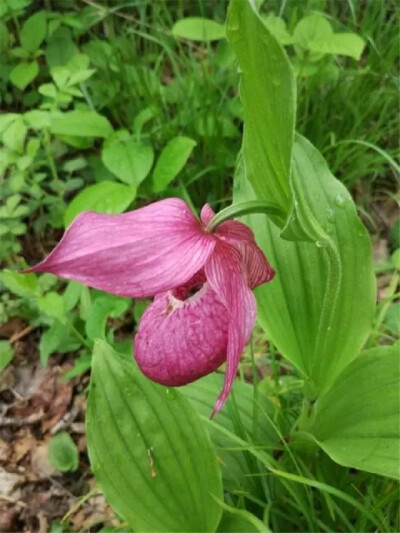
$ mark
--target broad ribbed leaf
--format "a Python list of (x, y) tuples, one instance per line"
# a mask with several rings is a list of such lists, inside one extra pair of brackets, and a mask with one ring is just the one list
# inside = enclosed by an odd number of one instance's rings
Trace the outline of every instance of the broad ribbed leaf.
[[(243, 151), (247, 175), (258, 197), (279, 205), (286, 214), (290, 205), (290, 192), (289, 183), (290, 163), (294, 132), (295, 106), (295, 85), (291, 65), (284, 51), (272, 35), (257, 13), (253, 10), (252, 3), (247, 0), (231, 0), (227, 22), (227, 36), (240, 64), (241, 74), (240, 96), (244, 106), (244, 120)], [(279, 220), (281, 226), (284, 220)]]
[[(221, 469), (225, 488), (238, 489), (248, 489), (254, 494), (259, 486), (260, 480), (251, 475), (253, 463), (244, 450), (231, 450), (236, 444), (215, 427), (220, 426), (240, 437), (253, 443), (269, 447), (273, 449), (280, 439), (278, 432), (272, 425), (270, 420), (275, 418), (276, 408), (269, 399), (266, 394), (259, 390), (258, 397), (258, 404), (254, 405), (254, 390), (252, 386), (236, 380), (233, 391), (224, 408), (215, 418), (213, 426), (208, 426), (211, 438), (217, 450), (221, 465)], [(181, 388), (182, 391), (199, 413), (208, 418), (223, 384), (223, 374), (212, 374)]]
[[(263, 215), (252, 215), (247, 221), (255, 231), (256, 238), (277, 273), (273, 282), (257, 289), (259, 320), (269, 336), (283, 354), (306, 376), (311, 380), (312, 391), (316, 394), (329, 388), (338, 374), (357, 356), (370, 331), (373, 317), (375, 297), (375, 282), (373, 273), (369, 237), (358, 217), (350, 195), (344, 186), (333, 177), (319, 152), (305, 139), (299, 137), (294, 147), (292, 180), (295, 199), (295, 210), (284, 233), (292, 239), (298, 238), (300, 242), (290, 242), (283, 239), (277, 227)], [(238, 172), (235, 201), (252, 199), (252, 192), (242, 173)]]
[(128, 522), (133, 531), (184, 532), (215, 531), (221, 515), (221, 509), (213, 497), (222, 500), (221, 479), (216, 457), (206, 430), (195, 411), (184, 397), (178, 391), (166, 389), (151, 382), (142, 375), (131, 360), (115, 352), (104, 341), (96, 341), (93, 357), (93, 365), (87, 416), (87, 432), (89, 455), (93, 471), (108, 501), (122, 518)]
[(250, 224), (255, 231), (257, 239), (277, 273), (273, 282), (258, 289), (259, 321), (282, 353), (309, 379), (312, 393), (317, 394), (328, 389), (336, 377), (358, 354), (370, 331), (374, 311), (375, 285), (368, 234), (358, 218), (352, 199), (344, 186), (333, 177), (320, 153), (305, 139), (299, 136), (293, 145), (293, 133), (295, 98), (292, 72), (285, 53), (262, 22), (249, 1), (232, 0), (228, 20), (228, 37), (238, 57), (242, 73), (241, 97), (244, 108), (243, 162), (241, 166), (242, 181), (236, 183), (235, 202), (253, 199), (265, 199), (282, 207), (284, 220), (273, 219), (280, 227), (284, 226), (282, 233), (264, 216), (249, 217)]
[(400, 479), (400, 391), (399, 386), (400, 370), (398, 346), (383, 346), (371, 349), (360, 355), (352, 363), (339, 377), (332, 389), (319, 400), (316, 406), (316, 415), (309, 432), (332, 459), (342, 465)]

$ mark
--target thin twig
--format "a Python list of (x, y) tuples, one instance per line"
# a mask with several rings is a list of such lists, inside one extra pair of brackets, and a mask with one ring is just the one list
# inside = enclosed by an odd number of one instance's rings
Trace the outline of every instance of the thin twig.
[(34, 330), (36, 326), (27, 326), (27, 327), (11, 336), (11, 337), (9, 340), (10, 344), (12, 344), (24, 337)]
[(19, 418), (12, 419), (8, 418), (0, 417), (0, 428), (7, 427), (11, 427), (13, 426), (18, 427), (22, 427), (26, 425), (31, 425), (41, 421), (46, 417), (45, 413), (41, 412), (42, 413), (32, 415), (28, 417), (17, 419)]

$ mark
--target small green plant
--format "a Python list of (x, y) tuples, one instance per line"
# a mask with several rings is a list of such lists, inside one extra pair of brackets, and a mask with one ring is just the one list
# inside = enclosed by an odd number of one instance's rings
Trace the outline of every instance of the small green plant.
[(78, 450), (74, 442), (68, 433), (62, 432), (55, 435), (51, 440), (49, 444), (49, 458), (55, 469), (61, 472), (73, 472), (78, 468), (79, 456)]

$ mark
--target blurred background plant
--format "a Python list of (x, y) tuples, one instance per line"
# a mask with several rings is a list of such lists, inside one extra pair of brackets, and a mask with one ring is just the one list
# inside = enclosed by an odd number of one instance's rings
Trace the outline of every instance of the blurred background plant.
[[(234, 55), (223, 35), (228, 1), (74, 0), (3, 0), (0, 6), (0, 102), (0, 243), (0, 314), (0, 369), (18, 367), (22, 360), (32, 365), (69, 365), (64, 377), (82, 395), (82, 381), (91, 365), (91, 352), (95, 338), (105, 338), (118, 350), (130, 354), (132, 325), (138, 321), (147, 303), (117, 298), (45, 275), (20, 275), (17, 270), (44, 258), (76, 215), (87, 209), (116, 214), (168, 196), (180, 196), (197, 212), (206, 201), (217, 210), (231, 203), (233, 170), (241, 143), (243, 115), (238, 93), (238, 75)], [(398, 295), (400, 247), (397, 189), (399, 168), (395, 158), (398, 142), (399, 4), (394, 0), (377, 1), (267, 0), (258, 2), (265, 24), (287, 51), (296, 73), (298, 88), (297, 130), (307, 136), (325, 156), (334, 174), (350, 189), (373, 239), (380, 300), (370, 347), (394, 341), (399, 335), (399, 310)], [(374, 526), (364, 509), (373, 509), (380, 523), (395, 531), (396, 489), (384, 478), (347, 470), (326, 459), (311, 472), (284, 448), (275, 452), (283, 457), (283, 464), (294, 461), (299, 474), (349, 491), (359, 504), (350, 511), (321, 486), (300, 490), (289, 477), (267, 505), (259, 504), (259, 485), (266, 485), (259, 465), (256, 493), (244, 489), (228, 492), (227, 501), (234, 507), (271, 513), (275, 530), (369, 530)], [(242, 362), (242, 380), (254, 380), (254, 354), (262, 387), (275, 399), (279, 409), (297, 415), (299, 379), (259, 331)], [(81, 486), (73, 492), (78, 499), (85, 492)], [(11, 405), (6, 388), (1, 399)], [(68, 529), (67, 521), (53, 527)]]

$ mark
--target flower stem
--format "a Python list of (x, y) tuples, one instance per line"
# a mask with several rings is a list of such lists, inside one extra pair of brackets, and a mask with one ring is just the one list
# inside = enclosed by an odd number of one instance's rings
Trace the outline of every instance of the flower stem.
[(214, 218), (210, 222), (207, 227), (208, 232), (214, 231), (218, 225), (227, 220), (250, 214), (261, 213), (276, 216), (283, 218), (284, 214), (280, 207), (275, 204), (261, 200), (255, 200), (253, 201), (243, 202), (231, 205), (216, 214)]

